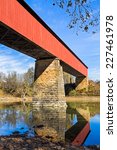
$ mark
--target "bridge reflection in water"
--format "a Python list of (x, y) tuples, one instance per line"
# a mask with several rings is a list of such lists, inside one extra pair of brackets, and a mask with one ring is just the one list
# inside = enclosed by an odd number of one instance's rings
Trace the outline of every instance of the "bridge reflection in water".
[[(21, 104), (10, 105), (6, 105), (0, 106), (0, 135), (3, 136), (10, 136), (8, 135), (16, 136), (16, 132), (19, 135), (31, 136), (35, 137), (34, 129), (43, 139), (43, 137), (48, 139), (52, 141), (65, 141), (69, 143), (71, 143), (78, 146), (82, 144), (85, 145), (95, 145), (100, 143), (99, 132), (100, 134), (99, 111), (99, 103), (83, 103), (77, 102), (79, 103), (71, 102), (73, 103), (68, 103), (67, 111), (65, 107), (58, 108), (60, 107), (41, 107), (37, 109), (33, 109), (33, 111), (30, 105), (31, 104), (26, 104), (23, 108)], [(90, 128), (89, 125), (89, 119), (90, 121)], [(89, 135), (88, 134), (91, 129), (91, 131)]]
[(35, 132), (39, 135), (45, 138), (48, 138), (53, 141), (57, 141), (61, 140), (64, 141), (65, 139), (65, 134), (64, 130), (65, 132), (66, 116), (66, 107), (59, 107), (61, 108), (56, 107), (52, 108), (53, 107), (41, 107), (37, 109), (34, 109), (33, 114), (32, 112), (33, 116), (33, 123), (35, 126)]
[(65, 138), (67, 142), (72, 143), (74, 145), (78, 146), (82, 145), (85, 140), (87, 137), (90, 131), (90, 126), (89, 122), (90, 118), (90, 113), (88, 108), (88, 106), (86, 110), (81, 108), (77, 109), (78, 108), (73, 109), (75, 108), (70, 108), (68, 105), (67, 114), (68, 115), (67, 118), (68, 118), (67, 122), (69, 122), (71, 119), (69, 121), (69, 117), (73, 117), (75, 115), (76, 120), (73, 126), (69, 127), (69, 124), (67, 123), (68, 126), (67, 125), (67, 130), (65, 134)]
[[(69, 143), (71, 143), (78, 146), (82, 145), (87, 136), (90, 131), (90, 127), (89, 123), (90, 115), (88, 108), (86, 109), (88, 110), (79, 109), (79, 113), (77, 107), (76, 109), (70, 108), (68, 105), (67, 111), (65, 107), (57, 108), (59, 107), (54, 108), (50, 107), (41, 107), (37, 109), (34, 109), (33, 114), (33, 123), (35, 126), (35, 131), (38, 135), (49, 139), (53, 141), (65, 141)], [(69, 114), (71, 117), (74, 113), (75, 114), (77, 118), (78, 122), (76, 122), (73, 126), (69, 125)], [(66, 119), (66, 111), (67, 113), (67, 121)], [(66, 123), (67, 122), (67, 125)]]

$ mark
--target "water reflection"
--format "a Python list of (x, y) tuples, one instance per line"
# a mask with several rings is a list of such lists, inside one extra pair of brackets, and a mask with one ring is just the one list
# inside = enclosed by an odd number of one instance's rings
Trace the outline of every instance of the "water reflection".
[(67, 109), (67, 111), (65, 107), (60, 108), (56, 107), (55, 108), (47, 107), (41, 107), (37, 109), (32, 109), (31, 104), (26, 104), (25, 107), (23, 105), (5, 106), (6, 105), (0, 106), (0, 135), (22, 134), (25, 134), (25, 136), (35, 136), (35, 132), (39, 135), (50, 140), (56, 141), (57, 140), (64, 140), (66, 137), (66, 142), (69, 142), (75, 145), (82, 145), (80, 144), (88, 145), (92, 145), (99, 144), (100, 138), (100, 114), (99, 116), (100, 109), (99, 111), (100, 106), (98, 102), (96, 103), (79, 103), (72, 102), (67, 104), (68, 105)]
[(35, 110), (34, 108), (33, 115), (33, 124), (37, 127), (35, 131), (40, 135), (44, 137), (48, 137), (48, 136), (54, 140), (65, 140), (65, 134), (64, 130), (65, 132), (66, 116), (66, 107), (59, 107), (61, 108), (56, 107), (52, 108), (53, 107), (41, 107), (39, 108), (37, 109), (39, 110)]
[[(68, 141), (75, 145), (82, 145), (80, 144), (87, 145), (93, 145), (100, 144), (100, 114), (99, 116), (100, 110), (100, 106), (99, 102), (94, 103), (81, 103), (73, 102), (75, 103), (70, 102), (72, 103), (68, 103), (67, 116), (67, 126), (66, 137), (67, 141)], [(90, 123), (90, 127), (89, 125)]]
[(94, 115), (96, 116), (91, 117), (90, 121), (90, 125), (91, 131), (89, 135), (86, 139), (83, 145), (87, 146), (88, 145), (97, 145), (95, 144), (99, 145), (100, 143), (100, 137), (99, 139), (100, 135), (100, 115), (98, 114)]
[[(89, 122), (90, 114), (89, 110), (86, 110), (80, 109), (80, 114), (77, 109), (78, 108), (70, 108), (69, 104), (68, 106), (67, 113), (68, 117), (66, 118), (69, 118), (69, 123), (72, 122), (72, 124), (69, 124), (69, 126), (67, 126), (68, 131), (67, 129), (66, 134), (66, 141), (72, 143), (74, 145), (80, 146), (83, 143), (90, 131), (90, 126)], [(66, 124), (68, 125), (68, 123)]]
[(34, 131), (35, 130), (31, 129), (31, 114), (30, 107), (28, 104), (26, 108), (22, 107), (22, 105), (17, 105), (17, 108), (16, 106), (2, 105), (0, 108), (0, 135), (5, 135), (3, 136), (9, 135), (24, 134), (28, 136), (32, 136), (34, 135)]

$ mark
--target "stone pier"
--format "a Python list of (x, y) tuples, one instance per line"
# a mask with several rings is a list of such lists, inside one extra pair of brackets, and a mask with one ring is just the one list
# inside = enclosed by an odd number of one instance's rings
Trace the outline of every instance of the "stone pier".
[(76, 77), (76, 90), (79, 90), (86, 89), (87, 92), (88, 90), (88, 77), (80, 76), (78, 77)]
[(35, 79), (34, 88), (35, 94), (33, 100), (33, 107), (44, 107), (48, 106), (53, 107), (53, 106), (62, 107), (66, 106), (65, 96), (64, 89), (63, 71), (62, 66), (60, 64), (60, 60), (57, 58), (52, 58), (48, 59), (41, 59), (36, 61), (35, 66)]

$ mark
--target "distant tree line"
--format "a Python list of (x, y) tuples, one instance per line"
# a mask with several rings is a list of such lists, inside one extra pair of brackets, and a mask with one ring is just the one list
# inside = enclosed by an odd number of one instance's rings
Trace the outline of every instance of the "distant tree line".
[(74, 87), (76, 87), (75, 84), (69, 84), (66, 91), (67, 94), (65, 95), (74, 96), (81, 96), (79, 95), (86, 96), (99, 96), (100, 94), (100, 81), (99, 80), (93, 81), (94, 80), (89, 80), (88, 83), (88, 91), (86, 88), (80, 89), (82, 90), (78, 90)]
[[(27, 72), (23, 74), (18, 74), (18, 73), (14, 71), (12, 72), (8, 72), (10, 73), (6, 74), (2, 72), (0, 72), (0, 89), (6, 94), (10, 94), (14, 96), (20, 97), (25, 96), (33, 96), (34, 92), (33, 90), (34, 76), (34, 68), (29, 68)], [(67, 85), (71, 84), (75, 82), (75, 78), (69, 74), (64, 72), (63, 77), (64, 75), (64, 81), (65, 85)], [(69, 89), (69, 86), (68, 87)]]
[[(14, 96), (20, 97), (29, 96), (33, 96), (34, 94), (33, 88), (34, 78), (34, 68), (32, 67), (33, 68), (29, 68), (27, 72), (22, 74), (18, 74), (17, 72), (10, 72), (7, 74), (0, 72), (0, 90), (1, 90), (6, 94), (10, 94)], [(100, 81), (95, 81), (89, 80), (88, 88), (88, 92), (85, 88), (81, 90), (76, 90), (75, 77), (69, 74), (64, 72), (63, 76), (64, 78), (65, 90), (65, 94), (69, 96), (89, 95), (100, 95)]]

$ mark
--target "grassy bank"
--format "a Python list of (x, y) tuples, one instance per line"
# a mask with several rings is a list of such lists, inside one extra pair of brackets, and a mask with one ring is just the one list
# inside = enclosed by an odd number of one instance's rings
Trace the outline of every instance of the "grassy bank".
[[(100, 100), (100, 96), (67, 96), (65, 97), (66, 101), (67, 102), (99, 102)], [(4, 93), (1, 89), (0, 91), (0, 104), (5, 103), (13, 103), (22, 102), (23, 100), (23, 98), (13, 96), (13, 95), (8, 94)], [(32, 97), (25, 97), (25, 102), (31, 102), (32, 101)]]
[(100, 102), (100, 96), (68, 96), (64, 99), (66, 99), (66, 102)]

